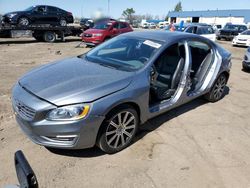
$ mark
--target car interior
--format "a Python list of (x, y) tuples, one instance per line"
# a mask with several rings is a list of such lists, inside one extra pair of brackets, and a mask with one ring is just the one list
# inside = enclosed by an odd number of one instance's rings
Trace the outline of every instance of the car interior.
[(150, 104), (156, 103), (164, 100), (169, 99), (174, 95), (178, 87), (182, 74), (184, 68), (185, 60), (185, 49), (184, 44), (180, 43), (175, 43), (177, 44), (172, 45), (165, 50), (156, 61), (153, 66), (151, 72), (151, 78), (150, 99)]
[(198, 90), (201, 86), (206, 77), (208, 71), (210, 66), (213, 59), (213, 54), (211, 48), (206, 44), (200, 42), (192, 41), (188, 43), (189, 45), (190, 50), (192, 58), (192, 63), (190, 75), (191, 88), (190, 91), (194, 91)]

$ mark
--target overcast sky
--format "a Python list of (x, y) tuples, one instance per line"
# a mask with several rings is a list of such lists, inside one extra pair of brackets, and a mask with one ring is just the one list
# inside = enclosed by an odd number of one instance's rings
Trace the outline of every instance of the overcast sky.
[[(12, 11), (18, 10), (22, 10), (30, 6), (35, 5), (41, 4), (52, 5), (57, 6), (71, 12), (78, 17), (91, 17), (92, 13), (98, 10), (102, 10), (107, 16), (108, 12), (108, 0), (0, 0), (0, 12), (1, 14)], [(121, 15), (123, 10), (127, 8), (134, 8), (137, 14), (147, 14), (158, 15), (160, 18), (165, 17), (169, 10), (173, 10), (178, 0), (109, 0), (110, 8), (109, 15), (115, 18), (119, 18)], [(250, 0), (236, 0), (238, 1), (218, 0), (182, 0), (183, 10), (203, 10), (226, 9), (245, 9), (250, 8)]]

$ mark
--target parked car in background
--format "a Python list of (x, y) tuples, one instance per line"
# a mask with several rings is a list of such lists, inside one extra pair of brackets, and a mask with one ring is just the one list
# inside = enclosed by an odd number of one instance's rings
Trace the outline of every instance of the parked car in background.
[(196, 34), (202, 36), (211, 40), (214, 41), (216, 40), (216, 36), (215, 32), (211, 26), (194, 25), (193, 25), (189, 26), (184, 30), (184, 32)]
[(248, 71), (250, 71), (250, 48), (249, 46), (244, 57), (244, 59), (242, 63), (243, 70)]
[(140, 26), (140, 21), (136, 20), (133, 20), (132, 23), (132, 27), (135, 28), (139, 28)]
[(216, 39), (217, 38), (219, 40), (223, 39), (228, 40), (234, 40), (232, 39), (240, 33), (246, 30), (247, 30), (247, 26), (246, 25), (232, 24), (226, 24), (224, 28), (218, 31)]
[(16, 83), (12, 90), (12, 102), (17, 122), (25, 134), (35, 143), (49, 147), (69, 149), (79, 149), (98, 146), (106, 153), (113, 153), (118, 152), (130, 145), (134, 138), (139, 126), (148, 120), (194, 99), (203, 96), (210, 102), (216, 102), (223, 98), (230, 72), (231, 64), (231, 54), (215, 43), (203, 37), (184, 33), (155, 31), (147, 32), (129, 32), (113, 38), (82, 55), (45, 65), (26, 74)]
[(149, 28), (152, 29), (156, 29), (156, 24), (152, 22), (153, 23), (149, 23)]
[(82, 18), (80, 21), (80, 26), (84, 29), (82, 30), (86, 30), (92, 28), (94, 25), (94, 21), (90, 18)]
[(149, 27), (149, 23), (145, 22), (141, 23), (141, 28), (146, 29), (150, 28)]
[(111, 38), (121, 34), (124, 33), (133, 31), (133, 30), (130, 25), (126, 22), (114, 21), (113, 19), (112, 21), (104, 22), (97, 23), (94, 27), (83, 32), (82, 37), (82, 41), (86, 43), (85, 44), (92, 46), (98, 45), (99, 44)]
[(232, 45), (235, 46), (250, 46), (250, 30), (247, 30), (241, 33), (237, 36), (235, 36), (232, 42)]
[(158, 25), (159, 28), (162, 29), (166, 27), (169, 23), (167, 22), (159, 22)]
[(61, 26), (65, 26), (69, 23), (73, 23), (74, 19), (72, 13), (64, 10), (57, 7), (44, 5), (39, 5), (35, 6), (32, 6), (28, 8), (23, 11), (17, 11), (8, 13), (4, 15), (3, 16), (2, 22), (3, 24), (7, 24), (23, 26), (27, 26), (33, 24), (56, 24)]

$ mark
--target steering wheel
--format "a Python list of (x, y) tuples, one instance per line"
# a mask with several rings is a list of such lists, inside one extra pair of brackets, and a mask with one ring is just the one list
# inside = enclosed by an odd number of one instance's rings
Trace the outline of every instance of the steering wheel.
[(143, 63), (147, 62), (149, 59), (149, 58), (143, 56), (138, 59), (138, 60), (142, 62)]
[(159, 74), (156, 69), (155, 65), (152, 65), (151, 68), (150, 72), (151, 80), (151, 84), (153, 84), (154, 85), (157, 80)]

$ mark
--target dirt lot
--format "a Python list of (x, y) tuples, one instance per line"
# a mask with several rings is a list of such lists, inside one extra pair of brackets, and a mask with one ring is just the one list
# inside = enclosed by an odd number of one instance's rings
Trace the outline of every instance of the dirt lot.
[(127, 149), (115, 155), (106, 155), (96, 148), (77, 151), (51, 150), (34, 144), (24, 135), (16, 124), (11, 108), (10, 94), (11, 88), (21, 75), (33, 68), (46, 63), (66, 57), (80, 54), (89, 49), (79, 48), (74, 47), (80, 42), (72, 40), (65, 43), (48, 44), (35, 42), (31, 39), (19, 39), (17, 43), (10, 39), (5, 40), (1, 39), (0, 44), (0, 171), (0, 187), (7, 184), (17, 183), (13, 160), (14, 151), (22, 149), (37, 175), (38, 180), (41, 187), (168, 187), (214, 187), (250, 188), (250, 74), (241, 71), (241, 61), (246, 50), (245, 48), (232, 48), (228, 42), (221, 42), (222, 45), (233, 53), (233, 65), (229, 85), (230, 90), (223, 100), (213, 104), (207, 103), (201, 99), (196, 100), (150, 121), (143, 126), (137, 137), (137, 141)]

